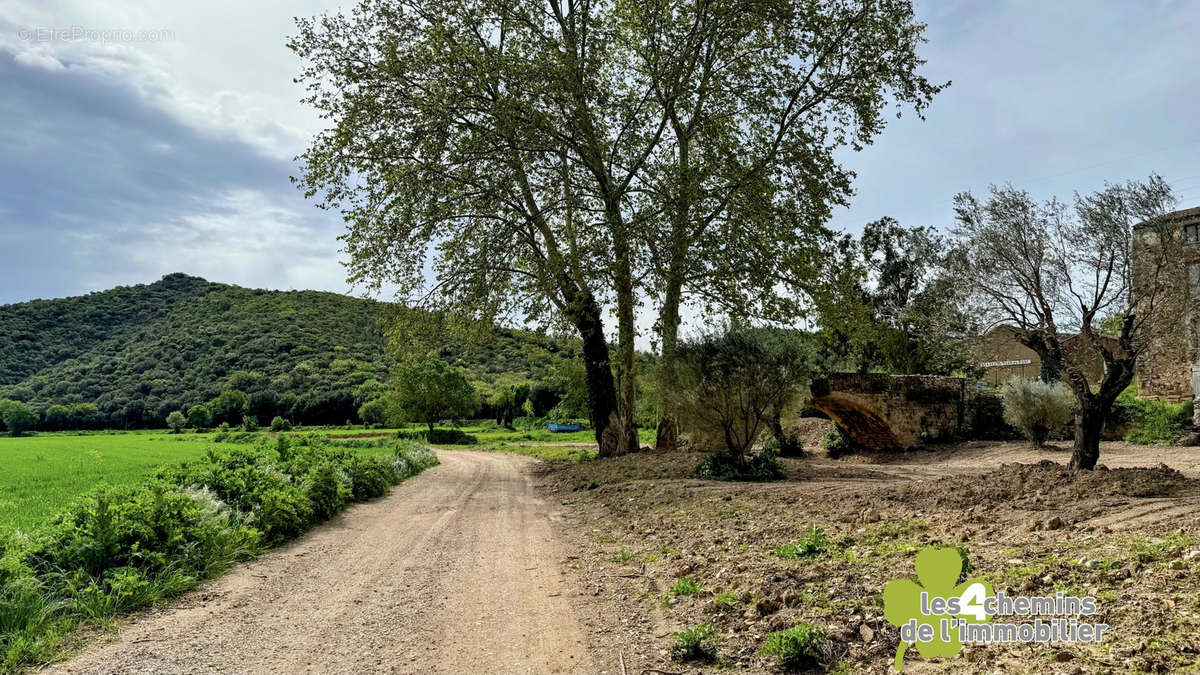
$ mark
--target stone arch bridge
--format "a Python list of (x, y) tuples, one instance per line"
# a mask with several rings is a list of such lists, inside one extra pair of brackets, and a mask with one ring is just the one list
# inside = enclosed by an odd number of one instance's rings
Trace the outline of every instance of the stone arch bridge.
[(971, 432), (977, 421), (982, 392), (976, 383), (965, 378), (930, 376), (903, 376), (876, 374), (830, 373), (814, 380), (811, 385), (811, 399), (807, 405), (826, 414), (849, 438), (862, 447), (878, 450), (906, 449), (932, 442), (943, 442), (961, 438)]

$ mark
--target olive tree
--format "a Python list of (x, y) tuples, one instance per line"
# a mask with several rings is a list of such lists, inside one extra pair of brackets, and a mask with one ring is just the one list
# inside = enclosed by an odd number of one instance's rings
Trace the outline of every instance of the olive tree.
[(677, 382), (681, 385), (677, 397), (681, 428), (698, 448), (727, 454), (736, 466), (744, 465), (747, 452), (768, 428), (774, 413), (784, 409), (805, 389), (810, 371), (810, 366), (797, 342), (765, 330), (731, 326), (702, 334), (679, 345)]
[[(1027, 193), (1011, 186), (992, 187), (986, 201), (963, 192), (955, 198), (961, 279), (972, 284), (974, 309), (992, 325), (1008, 324), (1016, 328), (1020, 339), (1038, 353), (1041, 359), (1060, 365), (1062, 378), (1075, 396), (1074, 444), (1070, 467), (1090, 471), (1097, 464), (1102, 428), (1118, 395), (1132, 382), (1136, 361), (1163, 322), (1159, 316), (1171, 291), (1183, 236), (1178, 224), (1165, 217), (1175, 201), (1170, 187), (1157, 175), (1145, 180), (1110, 186), (1089, 195), (1076, 194), (1070, 206), (1054, 198), (1040, 204)], [(1114, 314), (1122, 315), (1115, 346), (1101, 334), (1100, 321)], [(1087, 373), (1088, 350), (1104, 360), (1103, 374), (1094, 382)], [(1075, 333), (1089, 349), (1065, 350), (1064, 341)]]

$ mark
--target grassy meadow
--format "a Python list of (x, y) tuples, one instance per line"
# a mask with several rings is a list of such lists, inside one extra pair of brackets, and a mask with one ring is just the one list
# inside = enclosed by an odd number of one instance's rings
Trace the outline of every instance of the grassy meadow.
[(0, 528), (11, 527), (24, 530), (36, 526), (89, 490), (101, 484), (117, 486), (135, 485), (145, 481), (159, 467), (201, 457), (209, 447), (226, 448), (233, 445), (213, 443), (208, 435), (175, 435), (164, 432), (132, 432), (77, 435), (47, 434), (14, 438), (0, 436)]
[[(47, 520), (84, 493), (100, 485), (123, 486), (140, 484), (162, 467), (201, 457), (210, 449), (229, 449), (237, 444), (214, 442), (214, 433), (173, 433), (156, 430), (148, 431), (86, 433), (45, 433), (15, 438), (0, 435), (0, 529), (12, 528), (27, 530)], [(478, 444), (469, 449), (512, 452), (550, 459), (581, 459), (594, 455), (594, 450), (583, 446), (594, 442), (591, 430), (554, 434), (545, 429), (511, 430), (486, 423), (471, 423), (460, 428), (478, 439)], [(338, 427), (300, 429), (296, 432), (319, 431), (334, 439), (350, 439), (368, 434), (374, 436), (394, 433), (400, 429), (347, 429)], [(653, 444), (653, 430), (642, 430), (642, 443)], [(419, 431), (425, 427), (411, 424), (402, 430)], [(369, 454), (376, 449), (363, 447), (362, 452)]]

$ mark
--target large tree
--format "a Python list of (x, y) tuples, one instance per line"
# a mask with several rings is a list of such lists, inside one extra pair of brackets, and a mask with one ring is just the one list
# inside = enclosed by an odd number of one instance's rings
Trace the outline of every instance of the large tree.
[[(916, 74), (922, 29), (907, 0), (832, 0), (798, 5), (790, 0), (724, 0), (714, 3), (547, 0), (363, 0), (352, 14), (300, 21), (290, 46), (308, 63), (301, 76), (310, 93), (308, 99), (331, 123), (302, 157), (301, 187), (346, 218), (351, 280), (377, 288), (392, 283), (406, 302), (456, 310), (469, 318), (562, 321), (582, 337), (590, 413), (602, 456), (636, 448), (635, 328), (638, 305), (650, 293), (659, 307), (664, 373), (670, 373), (682, 305), (690, 296), (734, 314), (794, 318), (796, 290), (813, 278), (829, 208), (848, 199), (850, 174), (833, 161), (837, 148), (862, 148), (882, 127), (887, 102), (909, 103), (920, 112), (938, 88)], [(613, 308), (617, 325), (616, 379), (604, 334), (603, 309)]]
[[(626, 197), (656, 135), (612, 40), (612, 5), (516, 1), (364, 0), (352, 14), (298, 21), (299, 33), (290, 46), (309, 63), (301, 76), (311, 91), (307, 100), (332, 122), (304, 155), (301, 184), (309, 195), (322, 194), (322, 206), (341, 210), (350, 228), (345, 237), (352, 280), (376, 287), (390, 282), (408, 303), (455, 310), (474, 319), (548, 320), (566, 322), (580, 335), (588, 383), (589, 411), (602, 456), (636, 448), (634, 358), (635, 248)], [(619, 390), (613, 375), (601, 309), (611, 303), (617, 309)]]
[(919, 115), (941, 88), (918, 74), (923, 30), (908, 1), (846, 0), (800, 3), (789, 0), (728, 0), (721, 2), (652, 0), (623, 5), (623, 35), (667, 125), (640, 181), (645, 243), (650, 254), (649, 285), (658, 305), (660, 419), (657, 440), (660, 449), (674, 447), (675, 360), (683, 305), (692, 302), (707, 312), (791, 322), (800, 317), (822, 283), (822, 261), (834, 238), (823, 226), (834, 206), (848, 203), (852, 176), (834, 157), (840, 148), (862, 149), (884, 127), (887, 104), (910, 105)]
[[(1136, 361), (1163, 323), (1161, 313), (1177, 277), (1178, 251), (1184, 240), (1177, 224), (1164, 217), (1175, 202), (1170, 187), (1157, 175), (1146, 181), (1112, 185), (1090, 195), (1075, 195), (1072, 206), (1054, 199), (1039, 204), (1027, 193), (1010, 186), (992, 188), (985, 202), (967, 193), (956, 196), (957, 236), (962, 248), (962, 279), (972, 283), (976, 310), (991, 323), (1014, 325), (1023, 341), (1044, 359), (1060, 365), (1062, 376), (1076, 398), (1074, 446), (1070, 466), (1075, 469), (1092, 469), (1097, 464), (1101, 431), (1115, 399), (1132, 382)], [(1087, 350), (1064, 350), (1064, 340), (1078, 333), (1092, 352), (1103, 358), (1104, 372), (1097, 382), (1088, 379)], [(1104, 338), (1097, 324), (1111, 314), (1123, 315), (1114, 345)]]
[(407, 421), (423, 422), (431, 433), (439, 420), (467, 416), (474, 412), (477, 406), (476, 392), (461, 370), (435, 357), (422, 357), (400, 365), (396, 374), (393, 390), (388, 399), (390, 411)]

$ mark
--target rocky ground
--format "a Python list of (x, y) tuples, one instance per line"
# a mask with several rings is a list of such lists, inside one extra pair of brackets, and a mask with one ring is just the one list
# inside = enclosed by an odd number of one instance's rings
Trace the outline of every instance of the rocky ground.
[[(1022, 443), (976, 443), (883, 457), (786, 459), (789, 480), (761, 485), (703, 481), (689, 477), (700, 456), (694, 453), (640, 454), (597, 462), (542, 464), (541, 487), (566, 507), (562, 533), (574, 546), (566, 565), (577, 574), (578, 611), (586, 624), (598, 673), (779, 672), (779, 664), (760, 650), (767, 634), (805, 621), (830, 631), (822, 648), (826, 669), (848, 672), (888, 673), (899, 640), (898, 631), (884, 621), (881, 594), (887, 581), (912, 575), (915, 552), (928, 544), (959, 547), (968, 558), (972, 574), (1013, 595), (1052, 595), (1056, 592), (1096, 596), (1100, 615), (1092, 620), (1111, 625), (1103, 643), (1095, 646), (967, 646), (956, 659), (926, 660), (909, 650), (905, 672), (998, 672), (1031, 673), (1176, 672), (1197, 669), (1200, 641), (1200, 477), (1194, 449), (1105, 443), (1099, 471), (1074, 475), (1064, 468), (1070, 453), (1064, 448), (1032, 451)], [(715, 628), (719, 656), (713, 664), (677, 663), (670, 658), (676, 631), (707, 622)], [(824, 543), (816, 554), (792, 556), (787, 546), (808, 539), (818, 530)], [(683, 577), (695, 582), (700, 592), (688, 596), (669, 591)]]

